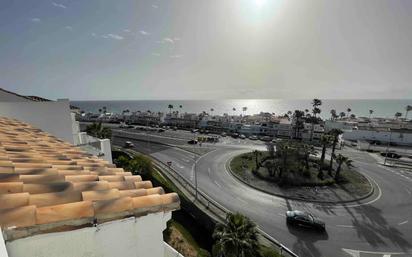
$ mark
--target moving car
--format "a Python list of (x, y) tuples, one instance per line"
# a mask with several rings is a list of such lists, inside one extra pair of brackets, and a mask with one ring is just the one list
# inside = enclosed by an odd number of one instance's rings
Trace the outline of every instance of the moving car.
[(127, 148), (133, 148), (134, 146), (134, 145), (131, 141), (127, 141), (124, 143), (124, 147)]
[(224, 131), (221, 135), (221, 137), (226, 137), (227, 135)]
[(238, 137), (241, 139), (246, 139), (246, 136), (242, 134)]
[(295, 210), (293, 211), (287, 211), (286, 214), (286, 220), (288, 225), (292, 225), (310, 228), (315, 229), (321, 231), (325, 231), (325, 223), (311, 214), (306, 212)]
[(186, 143), (194, 145), (198, 143), (198, 141), (196, 140), (190, 140)]

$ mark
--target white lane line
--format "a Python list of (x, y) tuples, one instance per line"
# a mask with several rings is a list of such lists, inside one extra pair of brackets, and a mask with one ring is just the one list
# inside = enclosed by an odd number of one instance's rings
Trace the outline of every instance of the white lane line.
[(209, 168), (208, 168), (208, 173), (210, 178), (211, 169)]
[(406, 189), (405, 189), (410, 196), (412, 193), (410, 190)]
[(408, 220), (398, 223), (398, 225), (402, 225), (408, 223)]
[(239, 197), (236, 197), (236, 199), (240, 201), (244, 204), (248, 204), (249, 203)]
[(342, 250), (348, 254), (353, 257), (360, 257), (362, 253), (370, 255), (386, 257), (390, 257), (393, 255), (399, 255), (406, 254), (403, 252), (379, 252), (367, 251), (348, 249), (342, 248)]
[(352, 225), (336, 225), (337, 227), (348, 228), (354, 228), (354, 226)]
[(219, 187), (222, 188), (222, 186), (216, 181), (213, 182)]

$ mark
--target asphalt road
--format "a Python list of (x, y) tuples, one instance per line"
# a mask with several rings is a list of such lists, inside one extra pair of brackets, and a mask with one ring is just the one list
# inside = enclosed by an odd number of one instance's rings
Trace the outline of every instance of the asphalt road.
[[(217, 149), (200, 157), (178, 148), (139, 141), (135, 142), (136, 150), (152, 155), (163, 162), (172, 161), (172, 168), (190, 180), (194, 182), (194, 172), (197, 172), (199, 189), (230, 210), (240, 212), (248, 216), (258, 224), (264, 231), (278, 240), (302, 257), (322, 256), (329, 257), (365, 257), (412, 256), (412, 173), (395, 170), (377, 165), (376, 160), (367, 153), (357, 151), (349, 148), (343, 152), (352, 158), (357, 169), (374, 181), (376, 188), (374, 194), (366, 200), (344, 205), (330, 205), (288, 200), (263, 193), (247, 186), (230, 175), (226, 169), (226, 164), (229, 159), (242, 152), (265, 147), (261, 144), (252, 142), (253, 146), (246, 143), (238, 144), (234, 140), (214, 145)], [(309, 211), (326, 222), (326, 234), (287, 226), (285, 220), (285, 211), (295, 209)], [(122, 146), (127, 139), (116, 138), (113, 143)]]

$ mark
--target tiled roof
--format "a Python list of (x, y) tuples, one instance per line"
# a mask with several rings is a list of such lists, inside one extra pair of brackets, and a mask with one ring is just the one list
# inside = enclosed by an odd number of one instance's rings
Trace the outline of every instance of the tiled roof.
[(103, 160), (84, 152), (78, 148), (32, 126), (16, 120), (0, 117), (0, 225), (5, 232), (7, 240), (28, 236), (33, 234), (72, 229), (97, 223), (133, 216), (140, 216), (155, 212), (170, 211), (179, 208), (179, 199), (176, 193), (165, 194), (161, 187), (153, 187), (151, 181), (142, 181), (142, 177), (134, 175)]

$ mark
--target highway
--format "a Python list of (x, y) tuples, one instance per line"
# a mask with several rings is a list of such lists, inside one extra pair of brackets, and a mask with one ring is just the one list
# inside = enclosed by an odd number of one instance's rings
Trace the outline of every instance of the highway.
[[(148, 154), (165, 163), (171, 160), (172, 168), (194, 183), (194, 172), (197, 171), (198, 185), (200, 190), (230, 210), (240, 212), (248, 216), (254, 221), (267, 233), (281, 242), (302, 257), (322, 256), (329, 257), (365, 257), (412, 256), (412, 173), (392, 169), (376, 164), (376, 160), (367, 153), (351, 149), (344, 150), (344, 154), (355, 160), (354, 164), (358, 170), (370, 178), (375, 183), (375, 190), (372, 196), (362, 201), (345, 204), (331, 205), (289, 200), (267, 194), (249, 187), (232, 176), (226, 169), (227, 162), (234, 156), (255, 149), (264, 149), (263, 145), (255, 141), (242, 143), (238, 140), (225, 139), (223, 143), (213, 144), (214, 150), (200, 157), (180, 148), (139, 141), (135, 141), (135, 150)], [(320, 233), (313, 231), (286, 226), (285, 211), (295, 209), (309, 211), (326, 222), (326, 233)], [(127, 139), (121, 138), (114, 138), (114, 144), (122, 146)], [(171, 136), (165, 134), (165, 139)], [(151, 139), (151, 134), (146, 136)]]

